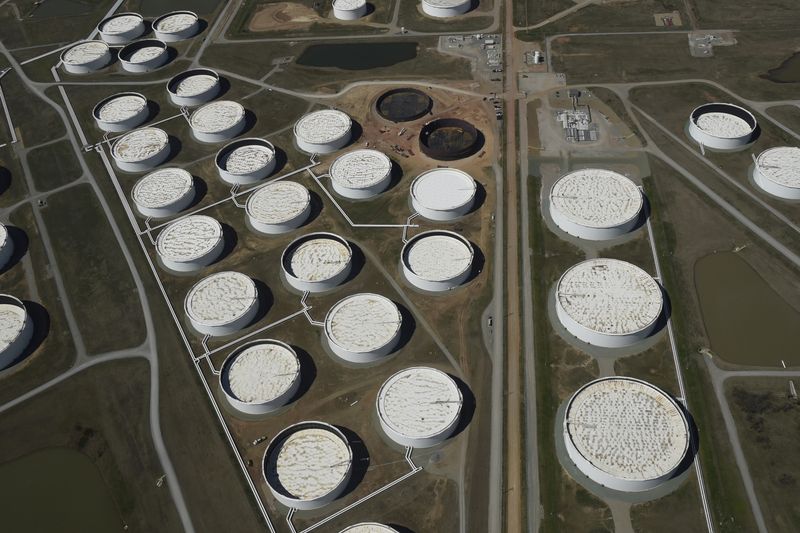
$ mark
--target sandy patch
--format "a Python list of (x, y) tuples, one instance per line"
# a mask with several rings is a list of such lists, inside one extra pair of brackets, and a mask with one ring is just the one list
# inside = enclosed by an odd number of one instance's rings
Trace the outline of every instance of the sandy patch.
[(267, 4), (253, 14), (247, 29), (252, 32), (257, 32), (273, 30), (285, 30), (302, 29), (317, 21), (321, 20), (321, 17), (312, 9), (302, 4), (285, 2)]

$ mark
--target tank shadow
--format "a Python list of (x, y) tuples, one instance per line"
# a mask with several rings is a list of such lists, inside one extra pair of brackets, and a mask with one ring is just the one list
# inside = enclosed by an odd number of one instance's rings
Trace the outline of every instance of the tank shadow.
[(290, 345), (296, 352), (300, 365), (300, 384), (296, 394), (292, 397), (288, 403), (291, 404), (300, 398), (308, 392), (316, 378), (317, 374), (317, 369), (312, 357), (310, 355), (305, 349), (295, 345)]
[(469, 386), (459, 378), (450, 374), (448, 374), (456, 383), (462, 395), (462, 409), (458, 424), (451, 435), (447, 440), (451, 440), (465, 430), (472, 420), (473, 418), (476, 406), (476, 400)]
[(363, 479), (370, 464), (370, 456), (365, 444), (361, 438), (353, 431), (347, 428), (337, 425), (336, 427), (344, 434), (353, 453), (353, 463), (351, 475), (346, 487), (339, 498), (343, 498), (353, 491), (360, 483)]

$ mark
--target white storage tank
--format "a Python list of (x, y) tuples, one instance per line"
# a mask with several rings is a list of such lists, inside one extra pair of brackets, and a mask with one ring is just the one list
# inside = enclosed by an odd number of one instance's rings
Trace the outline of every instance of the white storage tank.
[(392, 163), (388, 156), (378, 150), (364, 149), (359, 149), (338, 157), (331, 166), (329, 172), (333, 189), (338, 194), (349, 199), (367, 199), (375, 196), (386, 190), (391, 182)]
[(178, 272), (187, 272), (199, 270), (215, 262), (220, 256), (224, 248), (224, 237), (221, 224), (214, 218), (203, 215), (189, 215), (169, 224), (160, 232), (156, 241), (156, 249), (159, 257), (164, 266), (170, 270)]
[(335, 426), (320, 421), (305, 421), (287, 427), (275, 436), (266, 449), (262, 465), (264, 478), (273, 496), (281, 503), (287, 507), (300, 510), (310, 510), (323, 507), (337, 499), (345, 490), (352, 474), (353, 464), (353, 452), (345, 435)]
[(342, 533), (398, 533), (396, 529), (385, 525), (373, 522), (365, 522), (350, 526), (339, 532)]
[(184, 309), (193, 328), (203, 335), (220, 336), (230, 335), (250, 325), (258, 314), (259, 303), (256, 283), (246, 275), (231, 271), (223, 271), (206, 277), (195, 284), (187, 295), (184, 304)]
[(376, 361), (391, 353), (397, 346), (401, 336), (402, 315), (397, 305), (391, 300), (381, 295), (370, 293), (362, 293), (350, 296), (340, 301), (331, 308), (325, 318), (325, 333), (330, 349), (338, 356), (347, 361), (354, 363), (367, 363)]
[(7, 228), (4, 224), (0, 223), (0, 270), (4, 269), (8, 264), (12, 257), (14, 252), (14, 244), (13, 240), (9, 234)]
[(115, 14), (101, 21), (97, 26), (97, 30), (101, 38), (107, 43), (117, 45), (124, 44), (138, 38), (145, 33), (146, 29), (143, 17), (140, 14), (127, 12)]
[(470, 278), (475, 252), (470, 242), (457, 233), (441, 230), (434, 230), (421, 233), (415, 236), (404, 245), (401, 254), (403, 272), (408, 282), (425, 291), (438, 292), (451, 290), (465, 283)]
[(440, 444), (452, 435), (458, 425), (463, 405), (463, 396), (456, 382), (447, 374), (437, 369), (426, 367), (412, 367), (400, 371), (389, 378), (379, 390), (376, 405), (381, 428), (391, 440), (402, 446), (418, 448), (427, 448)]
[(353, 252), (351, 247), (346, 239), (331, 233), (319, 232), (305, 235), (294, 240), (284, 251), (281, 258), (281, 266), (287, 282), (297, 291), (315, 293), (330, 290), (335, 288), (346, 280), (351, 271)]
[(567, 233), (583, 239), (594, 240), (605, 240), (622, 236), (634, 229), (639, 222), (644, 204), (644, 198), (640, 189), (628, 178), (616, 172), (603, 169), (590, 168), (573, 171), (563, 176), (552, 187), (549, 198), (549, 210), (554, 223), (561, 229)]
[(246, 211), (251, 226), (258, 231), (265, 234), (278, 234), (287, 232), (300, 227), (306, 222), (311, 212), (311, 198), (308, 189), (298, 183), (287, 181), (277, 181), (260, 188), (247, 198)]
[(690, 115), (688, 130), (691, 137), (700, 145), (714, 149), (729, 150), (744, 147), (753, 140), (758, 125), (755, 117), (751, 112), (737, 105), (728, 103), (708, 103), (695, 108)]
[(132, 199), (139, 213), (145, 217), (160, 218), (168, 217), (176, 214), (190, 206), (194, 200), (196, 192), (192, 175), (188, 172), (179, 168), (163, 168), (150, 173), (139, 180), (135, 185), (132, 192)]
[(430, 220), (439, 221), (445, 221), (454, 220), (466, 214), (473, 208), (477, 190), (477, 185), (472, 176), (460, 170), (452, 168), (436, 168), (422, 173), (412, 182), (410, 194), (413, 208), (422, 216)]
[(294, 127), (295, 140), (299, 149), (308, 153), (327, 154), (343, 148), (351, 141), (352, 131), (352, 120), (346, 113), (331, 109), (326, 109), (309, 113), (300, 118)]
[(0, 293), (0, 370), (6, 368), (22, 355), (28, 347), (33, 335), (33, 323), (23, 302), (15, 297)]
[(788, 200), (800, 200), (800, 148), (794, 147), (776, 147), (764, 151), (756, 158), (753, 176), (756, 184), (769, 194)]
[(112, 58), (108, 44), (102, 41), (96, 40), (78, 42), (61, 53), (60, 60), (65, 71), (72, 74), (86, 74), (94, 72), (105, 67), (111, 62)]
[(685, 413), (672, 397), (656, 387), (641, 380), (625, 377), (607, 377), (590, 382), (579, 389), (567, 403), (563, 428), (563, 436), (569, 458), (581, 472), (596, 483), (615, 490), (627, 492), (638, 492), (652, 489), (680, 473), (681, 466), (689, 451), (690, 430)]
[(133, 92), (123, 92), (111, 96), (99, 102), (94, 108), (92, 113), (98, 127), (102, 130), (108, 132), (121, 132), (133, 129), (143, 124), (147, 119), (149, 114), (148, 101), (143, 95)]
[(467, 13), (472, 7), (472, 0), (422, 0), (422, 9), (424, 13), (432, 17), (440, 18), (455, 17)]
[(167, 45), (162, 41), (155, 39), (145, 39), (128, 44), (120, 50), (119, 55), (120, 64), (125, 71), (133, 73), (145, 73), (159, 68), (167, 63), (169, 59), (169, 54)]
[(230, 405), (239, 412), (249, 415), (263, 415), (287, 405), (297, 393), (301, 384), (300, 362), (296, 352), (292, 347), (280, 341), (267, 339), (247, 343), (230, 354), (223, 364), (219, 379), (221, 389)]
[(606, 258), (597, 258), (581, 262), (567, 270), (558, 281), (556, 289), (556, 308), (558, 319), (570, 334), (589, 344), (610, 348), (617, 348), (633, 345), (645, 339), (654, 333), (664, 309), (664, 299), (660, 285), (644, 270), (628, 262)]
[(335, 18), (342, 20), (356, 20), (366, 15), (368, 10), (367, 4), (366, 0), (333, 0), (333, 13)]
[(201, 142), (213, 143), (224, 142), (240, 134), (246, 126), (245, 115), (245, 109), (237, 102), (226, 100), (221, 100), (205, 104), (193, 112), (190, 119), (193, 136)]
[(115, 142), (112, 148), (112, 155), (118, 168), (123, 171), (130, 172), (141, 172), (149, 170), (161, 164), (170, 156), (169, 136), (162, 129), (151, 127), (147, 128), (138, 129), (124, 135)]
[(199, 30), (199, 18), (194, 12), (188, 11), (173, 11), (162, 16), (156, 19), (152, 25), (156, 38), (165, 42), (176, 42), (191, 38), (197, 34)]
[(258, 138), (243, 138), (230, 143), (222, 148), (215, 157), (215, 165), (221, 179), (230, 184), (246, 185), (255, 183), (267, 177), (274, 172), (277, 163), (275, 147), (268, 141)]
[(220, 78), (218, 73), (210, 69), (200, 68), (185, 71), (173, 77), (167, 84), (167, 91), (171, 100), (175, 105), (188, 107), (200, 105), (209, 102), (218, 96), (221, 90)]

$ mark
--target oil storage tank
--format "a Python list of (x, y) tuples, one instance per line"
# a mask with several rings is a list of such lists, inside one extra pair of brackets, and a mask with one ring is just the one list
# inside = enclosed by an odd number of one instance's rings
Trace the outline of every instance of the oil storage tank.
[(63, 51), (60, 57), (61, 63), (65, 71), (71, 74), (88, 74), (104, 68), (111, 62), (112, 58), (108, 44), (102, 41), (96, 40), (79, 42)]
[(123, 171), (130, 172), (140, 172), (148, 170), (163, 163), (170, 156), (169, 138), (166, 132), (158, 128), (150, 127), (132, 131), (119, 138), (112, 147), (112, 156), (118, 168)]
[(170, 99), (175, 105), (191, 107), (200, 105), (209, 102), (218, 96), (221, 91), (221, 86), (219, 74), (210, 69), (200, 68), (185, 71), (171, 78), (167, 84), (167, 91)]
[(330, 168), (329, 172), (333, 188), (336, 193), (348, 199), (367, 199), (375, 196), (386, 190), (391, 183), (392, 173), (392, 163), (388, 156), (379, 151), (370, 149), (359, 149), (345, 154), (336, 159)]
[(422, 173), (413, 181), (410, 190), (412, 206), (414, 210), (427, 219), (437, 221), (447, 221), (454, 220), (468, 213), (474, 206), (477, 190), (477, 185), (473, 177), (463, 171), (452, 168), (436, 168)]
[(221, 179), (230, 184), (246, 185), (255, 183), (267, 177), (274, 172), (277, 164), (275, 147), (268, 141), (258, 138), (244, 138), (232, 142), (223, 147), (217, 154), (215, 158), (215, 165)]
[(774, 196), (789, 200), (800, 200), (800, 147), (775, 147), (764, 151), (756, 158), (753, 175), (755, 183), (764, 191)]
[(289, 285), (298, 291), (316, 293), (334, 289), (346, 280), (350, 273), (352, 266), (353, 251), (348, 241), (340, 236), (330, 233), (318, 232), (302, 236), (290, 243), (284, 251), (281, 258), (281, 263), (284, 276)]
[(0, 270), (4, 269), (8, 264), (14, 253), (14, 244), (13, 240), (9, 234), (7, 227), (4, 224), (0, 223)]
[(230, 271), (224, 271), (207, 276), (194, 285), (187, 295), (184, 304), (184, 309), (193, 328), (203, 335), (216, 336), (230, 335), (250, 325), (258, 314), (259, 301), (257, 287), (252, 279), (241, 273)]
[(368, 10), (368, 8), (366, 0), (333, 0), (333, 13), (335, 18), (342, 20), (356, 20), (366, 15)]
[(174, 11), (157, 18), (153, 23), (153, 28), (156, 38), (165, 42), (176, 42), (191, 38), (197, 34), (199, 30), (199, 18), (194, 12), (188, 11)]
[(433, 230), (420, 233), (408, 241), (404, 246), (401, 253), (401, 258), (403, 273), (408, 282), (420, 289), (432, 292), (441, 292), (454, 289), (466, 282), (471, 274), (475, 251), (471, 243), (459, 234), (453, 232), (441, 230)]
[(213, 218), (205, 215), (189, 215), (169, 224), (165, 229), (160, 232), (156, 241), (156, 249), (159, 257), (164, 266), (170, 270), (178, 272), (187, 272), (199, 270), (215, 262), (220, 256), (224, 248), (224, 238), (221, 224)]
[(688, 128), (689, 134), (700, 145), (714, 149), (725, 150), (732, 150), (746, 146), (753, 140), (758, 127), (757, 120), (751, 112), (737, 105), (729, 103), (707, 103), (695, 108), (690, 115)]
[(422, 9), (424, 13), (432, 17), (441, 18), (455, 17), (466, 13), (472, 8), (472, 0), (422, 0)]
[(299, 149), (305, 152), (323, 154), (331, 153), (344, 147), (350, 142), (352, 134), (352, 120), (346, 113), (331, 109), (324, 109), (307, 114), (300, 118), (294, 127), (295, 140)]
[(194, 137), (201, 142), (212, 143), (224, 142), (240, 134), (246, 128), (245, 109), (239, 103), (227, 100), (221, 100), (208, 103), (203, 105), (193, 112), (190, 118), (190, 123)]
[(0, 294), (0, 370), (6, 368), (21, 356), (28, 347), (33, 335), (33, 324), (24, 303), (16, 297), (5, 294)]
[(115, 45), (124, 44), (138, 38), (145, 33), (146, 29), (143, 17), (136, 13), (127, 12), (115, 14), (101, 21), (97, 26), (97, 30), (101, 38), (107, 43)]
[(155, 39), (145, 39), (130, 43), (120, 50), (119, 55), (120, 64), (123, 70), (132, 73), (145, 73), (159, 68), (167, 63), (169, 59), (169, 54), (167, 45), (162, 41)]
[(307, 221), (311, 211), (311, 198), (308, 189), (298, 183), (280, 180), (260, 188), (248, 197), (246, 204), (246, 212), (251, 226), (256, 230), (265, 234), (278, 234), (287, 232), (300, 227)]
[(325, 334), (330, 348), (336, 355), (347, 361), (354, 363), (370, 363), (381, 359), (393, 351), (399, 343), (402, 323), (402, 315), (397, 305), (389, 299), (381, 295), (370, 293), (361, 293), (349, 296), (335, 304), (329, 311), (324, 321)]
[(147, 120), (149, 114), (148, 101), (143, 95), (133, 92), (125, 92), (113, 95), (100, 101), (94, 108), (92, 113), (98, 127), (102, 130), (108, 132), (122, 132), (130, 130), (139, 126)]
[(135, 184), (132, 193), (132, 199), (138, 211), (143, 217), (162, 218), (174, 215), (190, 206), (194, 200), (196, 192), (192, 175), (188, 172), (179, 168), (164, 168), (153, 171), (142, 178)]

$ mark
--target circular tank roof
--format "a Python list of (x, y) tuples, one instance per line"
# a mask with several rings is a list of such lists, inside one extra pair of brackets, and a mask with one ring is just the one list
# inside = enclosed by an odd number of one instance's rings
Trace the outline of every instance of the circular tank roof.
[(0, 353), (4, 352), (19, 336), (23, 330), (27, 321), (27, 314), (23, 304), (18, 299), (4, 295), (0, 299)]
[(111, 35), (121, 34), (130, 31), (134, 29), (143, 22), (142, 16), (134, 13), (125, 13), (110, 17), (100, 24), (99, 30), (103, 33)]
[(206, 104), (198, 108), (191, 116), (190, 121), (192, 128), (205, 133), (217, 133), (228, 129), (243, 120), (245, 113), (244, 109), (239, 103), (232, 101), (222, 100)]
[(140, 179), (134, 187), (132, 194), (135, 203), (142, 207), (156, 209), (170, 205), (185, 195), (193, 186), (193, 179), (190, 173), (182, 169), (176, 168), (165, 168), (154, 171)]
[(256, 302), (258, 296), (256, 286), (252, 279), (241, 273), (229, 271), (225, 271), (214, 274), (202, 279), (192, 287), (185, 300), (185, 311), (192, 320), (206, 326), (220, 326), (228, 324), (244, 316), (247, 312)]
[(763, 151), (758, 157), (756, 161), (757, 169), (763, 177), (777, 184), (792, 188), (800, 188), (800, 148), (794, 147), (776, 147)]
[(638, 187), (628, 178), (618, 173), (602, 169), (582, 169), (566, 174), (555, 183), (550, 194), (550, 204), (571, 221), (586, 227), (597, 228), (610, 228), (625, 223), (638, 216), (643, 206), (643, 197)]
[(153, 39), (149, 39), (151, 40), (135, 42), (125, 47), (128, 53), (124, 54), (120, 51), (120, 57), (127, 62), (135, 64), (144, 63), (158, 57), (166, 52), (166, 46), (163, 42)]
[(82, 65), (90, 63), (98, 59), (109, 52), (109, 47), (104, 41), (86, 41), (75, 45), (66, 50), (62, 56), (62, 62), (72, 65)]
[(346, 188), (357, 189), (368, 188), (380, 182), (390, 174), (392, 165), (391, 161), (388, 156), (376, 150), (366, 149), (360, 149), (345, 154), (336, 159), (330, 168), (331, 179)]
[(397, 533), (397, 530), (391, 527), (377, 523), (371, 522), (369, 523), (360, 523), (346, 528), (339, 533)]
[(697, 107), (691, 114), (691, 119), (699, 129), (714, 137), (721, 138), (740, 138), (748, 135), (755, 130), (757, 123), (755, 117), (747, 110), (739, 106), (728, 103), (709, 103)]
[(267, 473), (267, 479), (277, 481), (282, 489), (291, 497), (298, 500), (314, 500), (326, 496), (338, 487), (349, 473), (353, 458), (351, 448), (338, 430), (326, 424), (315, 424), (301, 423), (282, 432), (275, 439), (281, 439), (271, 452), (272, 457), (267, 457), (267, 464), (275, 470)]
[(602, 471), (619, 479), (640, 481), (659, 478), (672, 472), (680, 465), (688, 450), (690, 435), (686, 417), (673, 399), (659, 389), (641, 380), (623, 377), (610, 377), (593, 381), (577, 391), (567, 406), (564, 425), (565, 435), (588, 462)]
[(264, 186), (248, 197), (246, 204), (246, 211), (249, 216), (265, 224), (279, 224), (293, 219), (305, 211), (310, 202), (310, 193), (305, 187), (297, 183), (288, 181), (277, 181)]
[(309, 143), (316, 144), (322, 144), (331, 142), (341, 138), (350, 131), (352, 124), (351, 118), (345, 113), (337, 110), (326, 109), (307, 114), (300, 118), (294, 127), (294, 131), (297, 136)]
[(462, 394), (454, 380), (447, 374), (437, 369), (426, 367), (414, 367), (400, 371), (389, 378), (379, 390), (377, 403), (378, 413), (381, 419), (396, 432), (409, 438), (426, 438), (438, 435), (450, 427), (460, 414), (463, 402)]
[(437, 7), (448, 8), (457, 7), (469, 2), (471, 0), (422, 0), (427, 4)]
[(147, 99), (142, 95), (135, 93), (124, 93), (107, 98), (101, 102), (94, 111), (95, 117), (104, 122), (111, 123), (123, 122), (135, 116), (147, 107)]
[(155, 28), (157, 31), (165, 33), (177, 33), (185, 30), (197, 22), (198, 18), (196, 14), (186, 11), (178, 11), (162, 16), (156, 21)]
[(213, 71), (209, 69), (193, 69), (177, 75), (168, 82), (168, 91), (178, 96), (185, 97), (190, 97), (199, 95), (204, 93), (219, 83), (219, 76)]
[(221, 157), (219, 162), (222, 168), (228, 172), (235, 175), (245, 175), (254, 172), (267, 166), (275, 157), (275, 149), (263, 141), (259, 143), (254, 142), (249, 144), (244, 144), (232, 150), (228, 151)]
[(467, 173), (457, 169), (449, 168), (438, 168), (421, 173), (413, 182), (411, 188), (411, 196), (423, 206), (433, 210), (444, 211), (456, 209), (472, 201), (476, 194), (477, 185), (474, 179)]
[(169, 141), (167, 133), (158, 128), (149, 127), (130, 132), (121, 137), (113, 146), (112, 153), (115, 158), (122, 161), (132, 163), (145, 160), (160, 152), (166, 147)]
[(431, 281), (445, 281), (454, 278), (470, 268), (473, 260), (474, 252), (470, 245), (460, 238), (441, 232), (436, 232), (430, 235), (424, 235), (411, 241), (406, 257), (407, 266), (415, 274), (423, 279)]
[(333, 7), (340, 10), (356, 10), (362, 8), (366, 4), (366, 0), (334, 0)]
[(159, 255), (164, 259), (179, 262), (189, 262), (205, 256), (217, 247), (223, 236), (221, 224), (213, 218), (203, 215), (191, 215), (180, 219), (170, 224), (158, 235), (156, 247)]
[(322, 236), (303, 241), (292, 250), (289, 260), (290, 274), (303, 281), (323, 281), (334, 277), (347, 267), (352, 257), (352, 250), (339, 240), (328, 236)]
[(402, 316), (396, 304), (386, 297), (377, 294), (363, 293), (350, 296), (340, 301), (331, 308), (325, 319), (325, 331), (330, 340), (345, 350), (356, 353), (362, 353), (374, 351), (384, 346), (396, 337), (402, 323)]
[(266, 340), (257, 341), (238, 352), (233, 354), (225, 366), (229, 388), (234, 397), (242, 402), (255, 404), (269, 402), (278, 398), (287, 392), (299, 377), (300, 373), (300, 364), (296, 354), (288, 346), (279, 342)]
[(557, 285), (556, 296), (564, 312), (579, 324), (590, 330), (607, 335), (624, 335), (641, 331), (655, 322), (662, 312), (663, 306), (663, 296), (659, 284), (645, 271), (630, 263), (614, 259), (599, 258), (584, 261), (568, 269), (562, 276)]
[(1, 223), (0, 224), (0, 249), (2, 249), (7, 244), (8, 236), (8, 231), (5, 225)]

